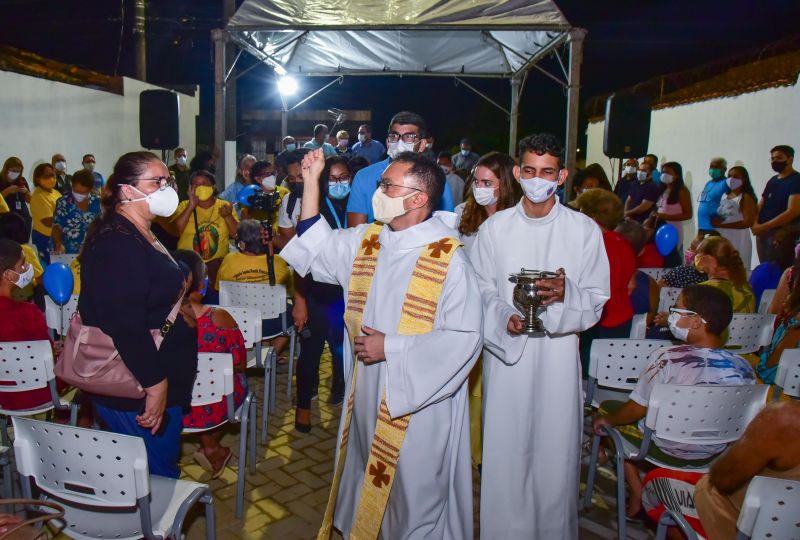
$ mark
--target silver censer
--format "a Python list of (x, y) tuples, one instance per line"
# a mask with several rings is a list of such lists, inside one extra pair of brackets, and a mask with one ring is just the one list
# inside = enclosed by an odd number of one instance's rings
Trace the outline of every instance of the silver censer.
[(542, 304), (542, 299), (537, 295), (538, 289), (534, 281), (541, 279), (550, 279), (560, 277), (557, 273), (548, 271), (530, 270), (522, 268), (520, 273), (510, 274), (509, 281), (516, 284), (513, 291), (513, 300), (515, 307), (521, 311), (524, 315), (523, 326), (524, 324), (523, 333), (529, 335), (541, 335), (545, 333), (545, 329), (543, 323), (537, 314), (538, 309)]

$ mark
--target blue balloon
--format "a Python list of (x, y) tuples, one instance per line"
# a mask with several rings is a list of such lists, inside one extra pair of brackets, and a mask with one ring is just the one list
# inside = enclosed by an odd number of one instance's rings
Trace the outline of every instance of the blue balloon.
[(679, 233), (675, 226), (668, 223), (660, 226), (655, 235), (655, 243), (658, 251), (662, 256), (666, 256), (672, 252), (677, 246), (679, 239)]
[(73, 275), (68, 266), (62, 263), (53, 263), (48, 265), (43, 275), (43, 281), (45, 289), (51, 298), (60, 306), (68, 302), (73, 291), (74, 283)]
[(241, 190), (237, 196), (237, 202), (241, 205), (247, 207), (251, 206), (248, 200), (256, 191), (262, 190), (258, 186), (251, 184), (246, 186)]

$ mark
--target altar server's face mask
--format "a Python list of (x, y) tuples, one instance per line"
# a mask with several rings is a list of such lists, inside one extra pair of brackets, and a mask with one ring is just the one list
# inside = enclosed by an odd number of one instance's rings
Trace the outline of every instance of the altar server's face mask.
[(526, 197), (534, 203), (540, 203), (544, 202), (554, 195), (558, 187), (558, 181), (554, 180), (548, 180), (537, 176), (532, 178), (521, 178), (520, 182)]
[(518, 179), (526, 197), (534, 203), (542, 203), (553, 197), (561, 183), (565, 180), (567, 171), (560, 166), (556, 157), (548, 153), (539, 154), (534, 151), (527, 151), (522, 154), (520, 166), (514, 168), (514, 174)]

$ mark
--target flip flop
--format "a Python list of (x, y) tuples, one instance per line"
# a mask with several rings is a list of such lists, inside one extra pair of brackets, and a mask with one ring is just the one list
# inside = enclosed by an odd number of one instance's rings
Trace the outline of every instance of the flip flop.
[(194, 460), (205, 470), (209, 472), (213, 472), (213, 466), (210, 461), (207, 457), (201, 450), (197, 450), (193, 455)]
[(214, 479), (219, 478), (223, 473), (232, 456), (232, 451), (229, 449), (227, 449), (227, 454), (223, 461), (222, 465), (220, 467), (217, 471), (213, 472), (211, 478)]

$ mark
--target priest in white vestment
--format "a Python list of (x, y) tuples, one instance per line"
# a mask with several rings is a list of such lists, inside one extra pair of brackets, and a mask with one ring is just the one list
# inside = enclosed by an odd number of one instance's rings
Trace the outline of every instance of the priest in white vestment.
[[(517, 206), (496, 213), (480, 226), (470, 257), (477, 275), (484, 308), (485, 353), (483, 359), (484, 409), (482, 482), (481, 486), (480, 537), (492, 540), (514, 539), (565, 540), (578, 538), (577, 512), (582, 416), (582, 395), (577, 333), (592, 327), (599, 319), (609, 295), (609, 265), (599, 227), (592, 219), (559, 203), (554, 193), (568, 175), (563, 166), (563, 147), (553, 135), (543, 134), (528, 137), (520, 142), (520, 166), (514, 170), (525, 195)], [(547, 332), (545, 336), (524, 335), (521, 314), (512, 302), (513, 285), (508, 276), (523, 269), (562, 272), (565, 277), (540, 281), (540, 295), (547, 304), (540, 316)]]
[[(462, 250), (458, 248), (450, 262), (431, 332), (419, 335), (398, 335), (398, 325), (408, 284), (422, 249), (446, 237), (457, 237), (457, 232), (431, 214), (446, 184), (438, 166), (417, 154), (403, 153), (386, 169), (373, 199), (376, 218), (387, 224), (380, 232), (377, 264), (363, 316), (363, 332), (351, 352), (352, 339), (345, 339), (345, 357), (359, 361), (346, 457), (332, 523), (348, 538), (352, 529), (383, 392), (391, 418), (411, 415), (379, 535), (385, 539), (427, 538), (460, 540), (473, 538), (472, 476), (470, 453), (467, 377), (480, 352), (482, 340), (482, 309), (475, 272)], [(347, 296), (353, 263), (368, 225), (333, 231), (319, 215), (318, 177), (324, 164), (320, 150), (307, 154), (303, 164), (305, 183), (298, 233), (280, 254), (301, 276), (311, 272), (317, 281), (342, 285)], [(352, 379), (352, 364), (345, 363), (348, 396)]]

